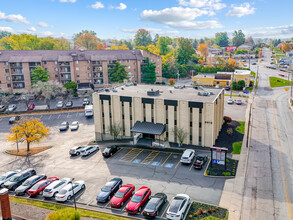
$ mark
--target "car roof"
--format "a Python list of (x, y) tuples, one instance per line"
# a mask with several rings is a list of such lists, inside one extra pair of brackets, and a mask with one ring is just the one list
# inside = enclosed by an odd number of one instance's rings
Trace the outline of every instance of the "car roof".
[(192, 149), (186, 149), (183, 154), (183, 156), (190, 156), (188, 155), (192, 152), (196, 152)]
[(135, 195), (140, 196), (142, 196), (148, 189), (149, 188), (144, 186), (140, 188), (135, 194)]
[(77, 121), (73, 121), (72, 124), (77, 124), (79, 122)]

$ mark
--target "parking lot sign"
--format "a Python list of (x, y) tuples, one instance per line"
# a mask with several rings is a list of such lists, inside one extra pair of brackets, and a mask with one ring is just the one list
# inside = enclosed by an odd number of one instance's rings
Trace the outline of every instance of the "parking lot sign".
[(229, 149), (225, 148), (215, 147), (210, 147), (211, 153), (211, 162), (212, 160), (211, 166), (212, 168), (212, 164), (215, 164), (224, 165), (225, 167), (226, 170), (226, 159), (227, 150)]

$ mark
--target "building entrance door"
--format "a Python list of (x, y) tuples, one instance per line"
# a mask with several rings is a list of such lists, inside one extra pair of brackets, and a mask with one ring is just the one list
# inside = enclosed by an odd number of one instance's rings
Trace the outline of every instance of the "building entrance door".
[(143, 138), (151, 139), (155, 139), (155, 135), (151, 134), (143, 134)]

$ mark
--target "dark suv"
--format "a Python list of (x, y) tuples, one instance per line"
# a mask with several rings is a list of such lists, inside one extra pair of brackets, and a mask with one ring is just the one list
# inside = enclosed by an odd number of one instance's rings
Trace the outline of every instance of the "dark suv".
[(34, 175), (36, 175), (36, 171), (34, 169), (30, 168), (15, 175), (8, 181), (4, 183), (3, 187), (8, 189), (10, 190), (14, 190), (24, 182), (25, 180)]
[(34, 175), (29, 178), (25, 181), (18, 187), (15, 190), (15, 195), (24, 195), (27, 191), (28, 190), (35, 184), (41, 180), (46, 179), (47, 177), (46, 175), (42, 174), (40, 175)]

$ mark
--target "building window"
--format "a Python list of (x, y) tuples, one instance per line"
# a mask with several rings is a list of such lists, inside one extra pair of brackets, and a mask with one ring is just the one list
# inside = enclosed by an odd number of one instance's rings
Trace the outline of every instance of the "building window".
[(5, 73), (9, 73), (9, 69), (5, 69)]
[(45, 71), (48, 71), (48, 68), (45, 68)]
[(47, 64), (47, 61), (44, 61), (44, 64)]
[(80, 83), (80, 80), (77, 80), (77, 83)]
[(79, 74), (77, 74), (77, 77), (79, 77)]
[(130, 66), (128, 66), (128, 69), (130, 69)]
[(55, 75), (55, 78), (58, 78), (58, 75)]
[(202, 113), (202, 109), (200, 107), (199, 111), (200, 115)]
[(166, 124), (168, 124), (168, 119), (166, 119)]
[(176, 127), (177, 123), (177, 120), (174, 120), (174, 124)]
[(54, 68), (54, 69), (57, 73), (58, 69), (58, 68)]
[(216, 84), (219, 84), (219, 81), (217, 81)]
[(89, 83), (93, 82), (91, 81), (93, 80), (88, 80)]
[(58, 62), (57, 61), (53, 62), (55, 63), (56, 66)]
[(3, 63), (6, 65), (4, 66), (8, 66), (8, 62)]
[(157, 59), (157, 62), (159, 62), (159, 59)]
[(192, 127), (192, 121), (190, 121), (190, 127)]
[(203, 141), (202, 140), (202, 137), (200, 135), (199, 137), (199, 142)]
[(130, 63), (130, 60), (126, 61), (129, 63)]
[(132, 115), (130, 115), (130, 120), (132, 120)]
[(76, 60), (75, 63), (78, 64), (78, 60)]
[(90, 70), (90, 67), (87, 67), (87, 70)]
[(8, 75), (6, 78), (7, 81), (10, 81), (10, 77)]
[(76, 67), (76, 71), (80, 70), (79, 69), (79, 67)]
[(131, 75), (131, 72), (128, 72), (128, 75)]
[(190, 141), (192, 141), (192, 135), (190, 135)]
[(10, 88), (11, 86), (11, 84), (7, 84), (7, 87)]
[(200, 121), (199, 123), (199, 128), (203, 127), (202, 126), (202, 123)]
[(88, 77), (91, 77), (91, 73), (88, 73)]

